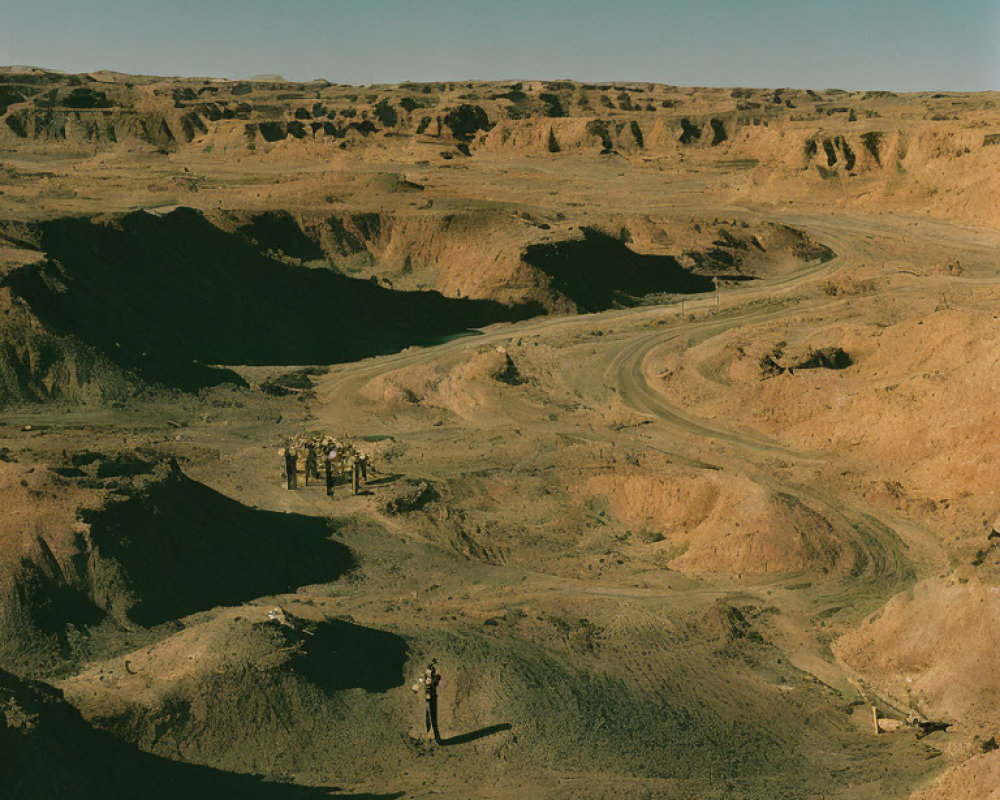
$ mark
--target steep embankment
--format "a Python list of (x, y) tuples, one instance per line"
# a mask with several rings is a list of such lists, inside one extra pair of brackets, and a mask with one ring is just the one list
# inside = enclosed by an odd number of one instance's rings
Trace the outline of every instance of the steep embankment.
[(1000, 676), (993, 665), (1000, 650), (1000, 592), (995, 575), (977, 575), (974, 568), (965, 567), (951, 576), (928, 579), (916, 585), (911, 592), (894, 597), (888, 604), (838, 640), (834, 652), (882, 693), (924, 717), (958, 723), (967, 735), (974, 734), (984, 741), (999, 733), (994, 707), (1000, 688)]
[(833, 254), (801, 231), (776, 224), (736, 220), (674, 220), (632, 215), (602, 219), (598, 228), (553, 218), (552, 223), (495, 209), (442, 214), (428, 211), (366, 213), (216, 212), (209, 216), (182, 207), (162, 216), (141, 212), (106, 218), (59, 218), (33, 224), (7, 224), (7, 271), (0, 288), (5, 306), (0, 354), (0, 402), (111, 400), (127, 396), (145, 381), (188, 389), (224, 382), (243, 383), (236, 373), (207, 364), (299, 364), (347, 361), (430, 342), (471, 328), (548, 311), (593, 311), (632, 305), (651, 294), (709, 291), (715, 279), (731, 282), (784, 273)]
[(535, 308), (510, 308), (491, 301), (450, 299), (433, 292), (399, 292), (323, 269), (307, 269), (287, 265), (266, 256), (243, 236), (223, 232), (195, 211), (180, 209), (162, 217), (137, 212), (115, 220), (59, 219), (37, 225), (38, 245), (49, 259), (12, 270), (3, 283), (50, 330), (89, 346), (112, 362), (154, 382), (188, 389), (225, 380), (240, 382), (233, 373), (208, 369), (203, 364), (295, 364), (345, 361), (425, 343), (480, 325), (525, 317)]
[(812, 262), (829, 260), (836, 254), (803, 231), (775, 223), (734, 218), (683, 218), (635, 213), (570, 215), (559, 213), (513, 213), (507, 208), (484, 208), (458, 212), (417, 211), (365, 213), (268, 212), (262, 213), (228, 211), (209, 215), (219, 227), (242, 234), (260, 248), (288, 260), (304, 261), (327, 260), (348, 275), (369, 278), (394, 288), (417, 289), (433, 287), (447, 296), (488, 299), (506, 303), (537, 303), (550, 311), (595, 311), (631, 305), (651, 294), (711, 291), (714, 278), (728, 283), (786, 274)]
[(60, 335), (40, 324), (27, 307), (12, 298), (9, 288), (0, 286), (0, 398), (0, 407), (12, 403), (57, 400), (73, 403), (95, 402), (108, 403), (125, 397), (134, 390), (135, 382), (121, 367), (92, 347), (70, 336)]
[(525, 261), (550, 276), (554, 290), (568, 298), (580, 311), (589, 312), (604, 310), (616, 304), (628, 304), (632, 298), (655, 293), (691, 293), (711, 291), (714, 284), (710, 277), (693, 274), (671, 256), (641, 255), (632, 251), (619, 240), (593, 229), (583, 229), (583, 239), (530, 246), (525, 253)]
[(21, 673), (46, 674), (140, 635), (141, 630), (206, 608), (334, 579), (354, 564), (349, 549), (329, 539), (331, 529), (321, 520), (249, 509), (185, 477), (175, 464), (81, 453), (69, 456), (66, 464), (51, 470), (39, 464), (0, 463), (0, 482), (7, 510), (0, 531), (4, 545), (0, 571), (0, 665)]
[[(760, 628), (770, 610), (718, 602), (698, 610), (654, 610), (593, 597), (563, 597), (553, 591), (544, 610), (535, 602), (513, 605), (484, 627), (473, 622), (473, 604), (462, 623), (420, 612), (415, 602), (400, 627), (410, 651), (419, 658), (433, 652), (447, 677), (441, 689), (442, 746), (429, 750), (418, 743), (423, 726), (405, 678), (418, 670), (418, 658), (405, 659), (401, 636), (346, 621), (310, 622), (294, 615), (271, 622), (260, 605), (225, 609), (156, 644), (99, 664), (60, 684), (89, 720), (150, 752), (220, 768), (294, 777), (295, 781), (408, 788), (435, 773), (435, 786), (444, 796), (467, 797), (469, 775), (486, 788), (511, 783), (510, 763), (526, 780), (577, 773), (647, 782), (677, 796), (702, 796), (706, 779), (738, 783), (750, 796), (784, 796), (795, 791), (846, 793), (848, 781), (878, 781), (892, 753), (869, 736), (845, 725), (844, 715), (824, 710), (827, 690), (782, 664), (782, 655), (763, 639)], [(294, 608), (310, 616), (339, 604), (319, 596)], [(828, 778), (847, 753), (858, 764), (850, 774)], [(913, 746), (914, 773), (926, 772), (923, 749)], [(564, 796), (564, 790), (531, 796)], [(368, 603), (371, 614), (384, 603)]]

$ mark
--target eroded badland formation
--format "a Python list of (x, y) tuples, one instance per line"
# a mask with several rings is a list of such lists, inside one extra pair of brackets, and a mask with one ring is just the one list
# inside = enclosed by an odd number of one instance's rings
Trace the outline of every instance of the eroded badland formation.
[[(178, 797), (887, 798), (974, 800), (1000, 797), (1000, 480), (1000, 310), (1000, 95), (687, 88), (652, 84), (462, 83), (353, 87), (316, 82), (186, 80), (7, 68), (0, 73), (0, 773), (3, 797), (170, 798)], [(354, 439), (375, 468), (362, 492), (285, 487), (278, 449), (288, 435), (316, 431)], [(440, 663), (442, 744), (424, 742), (423, 707), (410, 687), (431, 657)]]

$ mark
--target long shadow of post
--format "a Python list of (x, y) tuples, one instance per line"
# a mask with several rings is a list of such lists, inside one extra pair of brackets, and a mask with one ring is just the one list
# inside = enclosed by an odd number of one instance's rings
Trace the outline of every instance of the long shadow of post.
[(440, 740), (439, 743), (442, 746), (451, 746), (465, 744), (483, 738), (490, 736), (503, 731), (511, 730), (512, 726), (508, 723), (501, 723), (479, 729), (471, 732)]

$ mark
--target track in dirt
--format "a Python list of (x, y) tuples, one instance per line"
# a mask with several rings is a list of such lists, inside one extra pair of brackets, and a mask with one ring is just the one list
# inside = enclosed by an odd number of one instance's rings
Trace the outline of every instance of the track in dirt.
[[(565, 784), (551, 764), (592, 775), (581, 796), (727, 797), (739, 785), (748, 797), (782, 796), (805, 784), (845, 800), (853, 796), (843, 761), (897, 798), (929, 769), (922, 744), (874, 742), (848, 722), (842, 706), (857, 695), (853, 673), (832, 657), (823, 624), (853, 622), (942, 561), (940, 547), (919, 526), (878, 510), (813, 474), (838, 468), (835, 455), (796, 449), (748, 428), (680, 406), (659, 390), (652, 366), (663, 351), (808, 313), (836, 311), (840, 302), (817, 288), (842, 270), (876, 259), (895, 242), (893, 226), (860, 245), (851, 242), (880, 226), (796, 218), (795, 222), (839, 251), (836, 259), (781, 278), (726, 291), (717, 315), (715, 295), (694, 296), (673, 304), (500, 324), (436, 345), (331, 368), (299, 410), (302, 426), (359, 433), (397, 460), (364, 497), (278, 490), (275, 465), (253, 439), (274, 435), (270, 423), (228, 434), (205, 421), (177, 429), (195, 452), (227, 443), (222, 465), (198, 455), (193, 471), (281, 512), (343, 519), (336, 536), (358, 556), (358, 568), (346, 578), (219, 610), (200, 602), (179, 632), (126, 657), (150, 677), (120, 677), (118, 658), (95, 664), (63, 685), (88, 713), (159, 756), (180, 748), (184, 759), (229, 770), (253, 761), (263, 773), (344, 785), (371, 792), (402, 789), (421, 797), (429, 784), (445, 798), (469, 796), (458, 775), (478, 774), (501, 795), (564, 796)], [(629, 469), (634, 454), (654, 454), (647, 472), (665, 464), (745, 480), (827, 521), (850, 551), (845, 574), (685, 575), (645, 552), (616, 562), (619, 547), (606, 510), (577, 494), (582, 476)], [(428, 752), (398, 730), (413, 701), (405, 683), (412, 669), (431, 654), (443, 659), (457, 686), (447, 698), (448, 747)], [(384, 404), (368, 394), (372, 382), (409, 371), (438, 371), (468, 405)], [(387, 654), (393, 673), (331, 673), (294, 659), (297, 648), (313, 646), (321, 664), (355, 640)], [(339, 616), (338, 635), (272, 642), (253, 628), (276, 602), (313, 624)], [(401, 518), (372, 508), (401, 475), (431, 481), (443, 498)], [(524, 360), (528, 382), (514, 388), (468, 368), (500, 346)], [(232, 652), (222, 663), (195, 660), (188, 680), (171, 682), (177, 652)], [(559, 539), (544, 542), (545, 519), (533, 507), (559, 510)], [(180, 714), (162, 734), (157, 726), (177, 708), (203, 709), (212, 724)], [(225, 715), (233, 705), (253, 709), (251, 726)], [(514, 782), (499, 766), (517, 759), (523, 776)], [(193, 610), (176, 602), (154, 620)], [(253, 586), (241, 586), (232, 603), (253, 597)], [(360, 633), (344, 642), (339, 632), (355, 624)], [(256, 592), (276, 588), (257, 576)], [(305, 579), (333, 581), (335, 570)], [(259, 755), (261, 735), (275, 745)], [(308, 755), (305, 767), (293, 755), (299, 747)], [(236, 642), (254, 642), (250, 656)]]
[[(635, 410), (656, 419), (633, 444), (638, 447), (651, 447), (683, 463), (698, 464), (749, 475), (772, 491), (793, 497), (851, 531), (852, 570), (842, 579), (823, 582), (811, 604), (828, 609), (852, 609), (851, 616), (862, 615), (914, 581), (918, 571), (941, 560), (940, 546), (916, 527), (864, 505), (853, 508), (848, 498), (779, 475), (792, 468), (828, 466), (829, 456), (819, 452), (801, 452), (747, 428), (737, 428), (700, 418), (668, 402), (648, 381), (646, 362), (662, 344), (681, 338), (702, 342), (736, 328), (746, 328), (811, 311), (837, 307), (836, 300), (803, 292), (843, 270), (874, 261), (896, 246), (902, 236), (931, 241), (951, 228), (934, 223), (920, 238), (905, 228), (908, 223), (790, 215), (778, 221), (798, 226), (837, 251), (837, 258), (783, 278), (725, 292), (722, 296), (723, 314), (714, 315), (715, 295), (694, 296), (684, 302), (685, 311), (698, 316), (693, 322), (681, 317), (680, 304), (605, 312), (601, 314), (538, 320), (486, 329), (478, 336), (339, 369), (318, 384), (319, 420), (324, 408), (352, 407), (361, 388), (377, 376), (417, 365), (453, 359), (461, 352), (491, 344), (532, 337), (562, 342), (597, 326), (610, 330), (592, 355), (582, 354), (583, 361), (563, 370), (569, 391), (594, 408), (613, 395)], [(594, 441), (629, 441), (624, 431), (613, 435), (544, 419), (533, 408), (507, 402), (502, 406), (510, 424), (544, 435), (571, 435)], [(795, 592), (782, 594), (799, 606)], [(961, 241), (961, 234), (953, 234), (944, 241)], [(432, 447), (433, 436), (421, 438)], [(839, 669), (827, 661), (824, 668)]]

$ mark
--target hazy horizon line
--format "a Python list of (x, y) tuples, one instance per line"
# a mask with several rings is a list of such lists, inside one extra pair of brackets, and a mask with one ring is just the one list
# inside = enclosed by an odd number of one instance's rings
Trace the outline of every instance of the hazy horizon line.
[(903, 90), (884, 86), (867, 86), (861, 87), (829, 86), (818, 89), (814, 86), (772, 85), (756, 85), (744, 83), (706, 84), (681, 84), (658, 80), (616, 77), (593, 78), (555, 77), (447, 77), (377, 81), (366, 83), (345, 83), (318, 76), (310, 79), (289, 78), (277, 73), (261, 72), (246, 76), (145, 72), (138, 72), (110, 67), (91, 69), (67, 69), (30, 64), (0, 64), (0, 70), (33, 70), (66, 75), (92, 75), (104, 72), (143, 78), (240, 82), (276, 82), (302, 84), (325, 82), (331, 85), (354, 88), (451, 83), (495, 83), (540, 82), (544, 83), (571, 82), (577, 84), (639, 84), (692, 89), (717, 89), (788, 90), (828, 92), (834, 91), (851, 92), (877, 92), (888, 91), (898, 95), (938, 92), (960, 94), (1000, 93), (1000, 88), (980, 89), (964, 89), (933, 87)]

